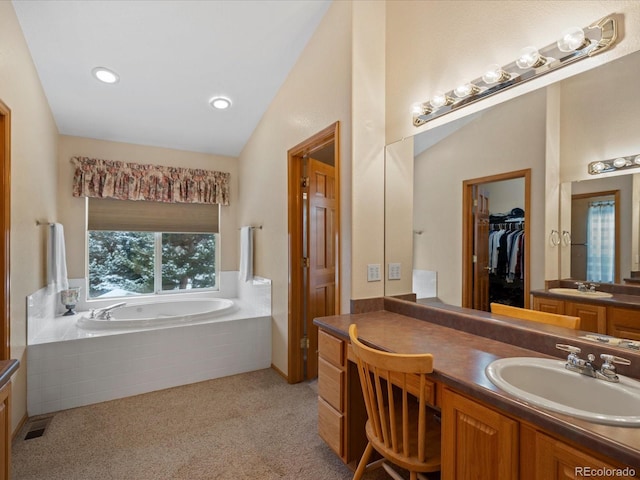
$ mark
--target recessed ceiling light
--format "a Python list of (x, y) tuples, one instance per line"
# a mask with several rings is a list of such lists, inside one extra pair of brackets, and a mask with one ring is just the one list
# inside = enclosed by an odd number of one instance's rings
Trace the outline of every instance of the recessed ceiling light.
[(111, 84), (117, 83), (119, 81), (119, 77), (116, 73), (111, 70), (104, 67), (97, 67), (92, 70), (92, 74), (100, 81), (104, 83)]
[(226, 109), (230, 107), (231, 105), (231, 100), (225, 97), (213, 97), (209, 102), (212, 107), (218, 109)]

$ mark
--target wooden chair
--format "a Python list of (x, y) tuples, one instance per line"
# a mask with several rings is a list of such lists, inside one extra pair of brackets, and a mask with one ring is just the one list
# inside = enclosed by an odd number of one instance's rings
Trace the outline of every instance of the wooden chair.
[(490, 303), (491, 313), (498, 314), (515, 318), (522, 319), (547, 324), (559, 326), (576, 330), (580, 329), (580, 317), (563, 315), (527, 309), (496, 303)]
[[(409, 355), (388, 353), (368, 347), (358, 340), (356, 324), (349, 326), (349, 335), (356, 360), (368, 418), (365, 429), (368, 443), (355, 472), (353, 480), (359, 480), (365, 472), (374, 449), (383, 456), (382, 466), (395, 480), (402, 480), (401, 476), (387, 464), (384, 459), (409, 471), (411, 480), (427, 478), (417, 472), (434, 472), (440, 470), (440, 425), (432, 410), (427, 405), (427, 383), (426, 375), (433, 371), (433, 358), (431, 354), (415, 354)], [(419, 386), (416, 397), (407, 391), (407, 386), (410, 382)], [(394, 385), (389, 381), (392, 376), (394, 380)]]

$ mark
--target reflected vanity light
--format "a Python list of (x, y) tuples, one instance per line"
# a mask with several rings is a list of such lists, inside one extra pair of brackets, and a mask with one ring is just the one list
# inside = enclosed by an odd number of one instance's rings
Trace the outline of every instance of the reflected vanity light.
[(509, 88), (523, 83), (582, 59), (596, 55), (609, 48), (617, 41), (617, 20), (609, 15), (584, 28), (575, 27), (565, 30), (557, 41), (541, 49), (531, 46), (525, 48), (521, 51), (517, 60), (503, 66), (492, 64), (482, 76), (474, 80), (462, 83), (451, 91), (438, 93), (425, 102), (415, 104), (412, 110), (414, 126), (419, 127), (431, 120)]
[(631, 156), (617, 157), (613, 159), (591, 162), (588, 166), (588, 174), (594, 175), (635, 168), (640, 168), (640, 155), (629, 155)]

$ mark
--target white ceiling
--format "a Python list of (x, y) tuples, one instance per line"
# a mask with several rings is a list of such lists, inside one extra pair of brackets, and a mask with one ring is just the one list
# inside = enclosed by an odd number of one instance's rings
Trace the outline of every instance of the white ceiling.
[[(232, 156), (238, 156), (326, 12), (332, 0), (14, 0), (13, 4), (59, 130), (62, 134)], [(96, 66), (108, 67), (120, 74), (120, 81), (113, 85), (101, 84), (90, 72)], [(232, 108), (222, 111), (214, 110), (207, 102), (216, 95), (228, 96), (233, 102)]]

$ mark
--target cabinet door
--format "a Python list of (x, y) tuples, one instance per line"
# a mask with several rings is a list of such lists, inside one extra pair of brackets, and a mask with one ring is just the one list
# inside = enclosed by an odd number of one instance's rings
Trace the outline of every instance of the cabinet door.
[(519, 468), (518, 459), (519, 446), (518, 423), (496, 411), (447, 389), (444, 389), (442, 403), (442, 470), (441, 475), (443, 480), (517, 480)]
[(606, 307), (597, 305), (576, 303), (572, 302), (566, 302), (565, 309), (567, 315), (576, 316), (580, 317), (581, 321), (580, 329), (583, 330), (605, 334), (607, 333), (606, 320)]
[(619, 468), (594, 458), (593, 456), (570, 446), (560, 441), (541, 433), (537, 433), (536, 437), (535, 462), (535, 480), (576, 480), (589, 477), (598, 479), (611, 478), (630, 479), (635, 477), (624, 474), (629, 473), (630, 469)]
[(640, 310), (612, 307), (607, 309), (607, 334), (618, 338), (622, 338), (634, 340), (640, 340)]
[(549, 298), (534, 296), (533, 299), (533, 309), (544, 312), (565, 315), (565, 305), (564, 301)]
[(11, 388), (11, 383), (7, 383), (0, 391), (0, 480), (9, 480), (10, 476), (10, 462), (11, 440), (11, 429), (10, 406), (9, 407)]

